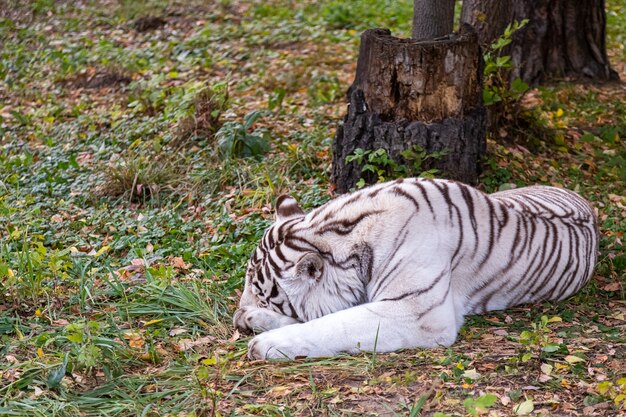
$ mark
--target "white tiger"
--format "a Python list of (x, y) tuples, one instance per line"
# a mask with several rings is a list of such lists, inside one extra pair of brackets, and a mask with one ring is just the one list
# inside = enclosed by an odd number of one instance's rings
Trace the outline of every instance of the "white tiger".
[(251, 339), (248, 356), (254, 359), (332, 356), (342, 352), (376, 351), (387, 352), (404, 348), (448, 346), (454, 342), (465, 316), (543, 300), (562, 300), (577, 292), (592, 276), (598, 253), (597, 218), (591, 206), (575, 192), (553, 187), (535, 186), (509, 190), (488, 195), (468, 186), (448, 180), (403, 179), (376, 185), (335, 199), (305, 215), (294, 198), (281, 195), (276, 204), (276, 222), (268, 229), (249, 262), (244, 289), (234, 320), (235, 326), (243, 331), (266, 331)]

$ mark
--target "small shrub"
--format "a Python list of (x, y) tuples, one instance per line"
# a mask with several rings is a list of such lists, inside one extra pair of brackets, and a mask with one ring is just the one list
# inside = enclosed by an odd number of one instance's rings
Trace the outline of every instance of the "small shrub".
[(144, 79), (131, 83), (130, 88), (130, 92), (128, 102), (128, 107), (132, 109), (134, 113), (144, 113), (151, 116), (156, 114), (164, 108), (168, 94), (167, 90), (161, 86), (165, 79), (164, 75), (160, 74), (146, 80)]
[(342, 96), (344, 92), (340, 82), (336, 75), (314, 74), (310, 82), (307, 92), (313, 106), (317, 106), (334, 102)]
[(525, 82), (518, 78), (510, 82), (508, 81), (509, 71), (512, 67), (511, 56), (506, 55), (502, 55), (503, 51), (512, 41), (512, 37), (514, 33), (522, 28), (528, 23), (527, 19), (520, 22), (513, 22), (506, 27), (504, 33), (488, 47), (483, 57), (485, 63), (484, 74), (484, 83), (483, 98), (486, 106), (492, 106), (498, 103), (510, 106), (519, 101), (523, 95), (528, 91), (529, 87)]
[(164, 18), (157, 16), (149, 15), (139, 17), (133, 21), (131, 25), (136, 31), (141, 32), (146, 32), (158, 29), (166, 24), (167, 22)]
[(96, 194), (122, 198), (135, 203), (145, 203), (149, 200), (158, 200), (162, 191), (167, 190), (171, 191), (176, 189), (181, 185), (184, 174), (184, 164), (180, 164), (171, 157), (164, 155), (150, 156), (131, 149), (127, 154), (110, 163), (106, 170), (104, 183), (96, 190)]
[(261, 116), (260, 111), (253, 111), (244, 116), (244, 122), (228, 122), (224, 124), (216, 134), (218, 150), (219, 154), (222, 159), (229, 159), (241, 157), (259, 157), (266, 153), (269, 149), (269, 136), (268, 132), (262, 129), (256, 129), (250, 132), (254, 124)]
[(356, 18), (352, 9), (349, 4), (343, 4), (338, 2), (334, 2), (323, 8), (322, 15), (327, 26), (332, 29), (349, 29), (354, 27)]
[(488, 109), (488, 129), (494, 137), (502, 139), (511, 137), (515, 134), (521, 134), (526, 138), (534, 137), (535, 132), (541, 137), (546, 135), (541, 130), (537, 115), (535, 112), (524, 109), (522, 105), (522, 99), (529, 90), (529, 85), (519, 78), (510, 81), (509, 77), (512, 66), (511, 57), (507, 55), (502, 55), (504, 50), (512, 41), (513, 34), (522, 28), (528, 23), (527, 19), (520, 22), (514, 22), (508, 25), (502, 36), (495, 40), (487, 49), (483, 57), (485, 64), (483, 79), (484, 84), (483, 91), (483, 100)]
[(189, 107), (189, 114), (181, 118), (178, 124), (177, 140), (198, 141), (212, 139), (222, 124), (220, 119), (222, 114), (227, 108), (229, 97), (228, 91), (226, 83), (220, 83), (213, 86), (199, 90), (193, 98)]
[(66, 78), (63, 82), (67, 87), (81, 89), (81, 88), (90, 89), (111, 88), (122, 87), (128, 84), (132, 81), (132, 75), (126, 70), (109, 66), (104, 66), (100, 67), (89, 67), (85, 72)]

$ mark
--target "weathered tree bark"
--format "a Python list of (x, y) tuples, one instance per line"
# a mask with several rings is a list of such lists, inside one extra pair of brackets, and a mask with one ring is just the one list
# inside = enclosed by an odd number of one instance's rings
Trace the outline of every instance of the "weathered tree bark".
[(507, 25), (513, 21), (513, 8), (517, 0), (464, 0), (462, 5), (461, 14), (461, 22), (472, 25), (477, 32), (479, 43), (484, 47), (488, 46), (496, 39), (502, 35)]
[[(348, 92), (349, 110), (343, 125), (338, 128), (333, 145), (333, 165), (332, 176), (339, 192), (347, 192), (362, 176), (361, 167), (354, 162), (346, 163), (346, 157), (352, 154), (356, 148), (369, 149), (384, 148), (395, 161), (402, 162), (401, 151), (417, 145), (429, 152), (444, 151), (448, 152), (441, 160), (433, 161), (422, 169), (438, 168), (443, 176), (469, 183), (475, 183), (478, 175), (479, 159), (485, 151), (485, 112), (482, 102), (481, 66), (482, 58), (475, 31), (466, 25), (458, 35), (452, 34), (442, 39), (420, 42), (392, 37), (387, 29), (366, 30), (362, 35), (355, 79)], [(371, 182), (377, 180), (366, 175), (365, 179)]]
[(528, 84), (535, 85), (547, 79), (562, 78), (587, 78), (601, 81), (618, 79), (617, 73), (611, 69), (606, 52), (606, 17), (604, 0), (587, 0), (578, 2), (570, 0), (463, 0), (461, 21), (476, 27), (481, 45), (487, 45), (500, 36), (509, 22), (529, 19), (528, 25), (516, 33), (511, 44), (505, 54), (511, 55), (513, 66), (510, 79), (520, 78)]
[(425, 40), (438, 38), (450, 34), (453, 30), (454, 12), (455, 0), (414, 0), (414, 14), (412, 36), (413, 40)]

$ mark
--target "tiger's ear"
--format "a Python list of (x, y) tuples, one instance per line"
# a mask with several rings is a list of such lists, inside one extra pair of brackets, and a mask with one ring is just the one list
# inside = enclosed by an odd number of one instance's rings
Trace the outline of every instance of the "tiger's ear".
[(308, 279), (318, 281), (321, 277), (323, 273), (324, 267), (324, 262), (322, 258), (319, 254), (312, 252), (308, 252), (297, 261), (296, 266), (296, 277), (299, 279)]
[(277, 200), (275, 209), (276, 213), (276, 221), (281, 222), (287, 220), (291, 218), (304, 216), (304, 212), (300, 207), (296, 199), (288, 195), (281, 195)]

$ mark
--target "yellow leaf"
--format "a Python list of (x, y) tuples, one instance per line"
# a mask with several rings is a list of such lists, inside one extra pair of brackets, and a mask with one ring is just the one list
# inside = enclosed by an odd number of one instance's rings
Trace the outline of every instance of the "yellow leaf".
[(612, 385), (610, 381), (603, 381), (597, 385), (597, 389), (600, 394), (603, 395), (607, 393), (611, 387)]
[(288, 394), (292, 391), (290, 387), (284, 386), (276, 386), (271, 389), (268, 394), (271, 396), (283, 396)]
[(572, 355), (568, 355), (563, 359), (567, 362), (571, 364), (573, 364), (581, 362), (585, 362), (585, 360), (579, 357)]
[[(620, 320), (622, 321), (626, 320), (626, 318), (625, 313), (621, 312), (618, 312), (611, 316), (610, 317), (616, 320)], [(617, 283), (618, 285), (618, 290), (619, 288), (619, 283)]]
[(562, 318), (558, 317), (559, 316), (555, 316), (551, 318), (548, 321), (548, 323), (558, 322), (562, 322)]
[(162, 319), (155, 319), (145, 322), (143, 322), (143, 327), (158, 323), (164, 320)]
[(110, 247), (106, 245), (105, 245), (96, 252), (94, 256), (97, 257), (101, 256), (101, 255), (110, 250)]
[(40, 359), (41, 358), (45, 355), (44, 354), (43, 350), (40, 346), (37, 350), (37, 355)]
[(216, 364), (216, 358), (214, 357), (210, 357), (212, 358), (207, 358), (202, 360), (201, 363), (204, 365), (212, 365)]

